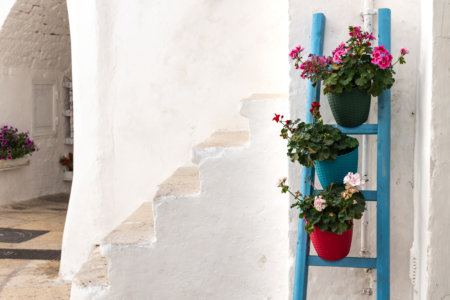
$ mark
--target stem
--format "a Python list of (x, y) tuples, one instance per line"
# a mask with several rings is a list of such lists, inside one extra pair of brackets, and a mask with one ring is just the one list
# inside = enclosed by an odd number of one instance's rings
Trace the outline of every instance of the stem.
[(287, 191), (293, 196), (294, 196), (294, 198), (298, 200), (297, 196), (294, 194), (288, 189)]
[(392, 67), (399, 62), (400, 58), (398, 58), (395, 63), (391, 64)]
[(289, 188), (289, 186), (287, 186), (288, 188), (287, 192), (288, 192), (295, 198), (293, 199), (299, 200), (299, 196), (298, 196), (290, 191)]

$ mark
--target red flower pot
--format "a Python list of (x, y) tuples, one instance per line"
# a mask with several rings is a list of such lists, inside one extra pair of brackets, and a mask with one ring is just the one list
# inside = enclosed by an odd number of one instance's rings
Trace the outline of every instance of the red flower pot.
[(353, 226), (346, 231), (341, 234), (341, 235), (324, 231), (319, 230), (315, 225), (310, 237), (318, 256), (325, 260), (333, 261), (335, 260), (339, 260), (347, 256), (350, 250), (352, 240)]

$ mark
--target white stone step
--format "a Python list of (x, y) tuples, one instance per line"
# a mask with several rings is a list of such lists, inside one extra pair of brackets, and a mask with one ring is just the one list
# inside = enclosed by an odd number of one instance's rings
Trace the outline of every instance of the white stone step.
[(274, 116), (274, 113), (285, 113), (285, 107), (287, 106), (287, 102), (288, 96), (285, 94), (254, 94), (249, 97), (241, 100), (239, 110), (241, 115), (251, 120), (254, 119), (258, 120), (262, 119), (264, 120)]
[(280, 124), (277, 124), (272, 120), (275, 114), (285, 115), (284, 121), (285, 120), (289, 119), (287, 95), (279, 94), (255, 94), (250, 97), (240, 101), (240, 114), (249, 119), (249, 129), (251, 133), (251, 140), (250, 142), (253, 147), (263, 147), (267, 149), (269, 146), (264, 144), (267, 139), (274, 141), (274, 137), (278, 137), (281, 128)]
[(126, 263), (129, 258), (134, 262), (133, 257), (137, 255), (139, 257), (148, 255), (156, 239), (153, 209), (153, 205), (169, 198), (174, 198), (184, 195), (194, 195), (199, 193), (200, 189), (199, 173), (196, 165), (187, 165), (179, 168), (165, 181), (161, 185), (153, 201), (144, 203), (129, 217), (106, 237), (103, 240), (99, 248), (95, 249), (91, 259), (87, 262), (75, 277), (72, 292), (71, 299), (109, 299), (110, 296), (115, 294), (115, 289), (111, 289), (108, 278), (108, 272), (112, 272), (113, 279), (127, 274), (129, 265)]
[(106, 293), (109, 287), (110, 283), (108, 279), (108, 260), (102, 255), (99, 246), (92, 253), (90, 259), (85, 263), (77, 274), (73, 278), (71, 290), (71, 299), (95, 299), (99, 298)]
[(200, 192), (200, 188), (199, 171), (197, 166), (193, 165), (188, 165), (179, 168), (166, 180), (160, 185), (157, 193), (155, 199), (162, 198), (170, 196), (191, 195), (197, 194)]
[[(155, 236), (154, 225), (153, 202), (144, 202), (136, 211), (121, 224), (112, 231), (102, 242), (102, 251), (105, 255), (109, 251), (111, 247), (130, 247), (134, 246), (138, 247), (149, 246), (154, 242)], [(195, 194), (199, 193), (200, 189), (200, 184), (198, 172), (198, 168), (193, 165), (179, 167), (168, 179), (161, 184), (154, 200), (165, 197)]]
[(192, 161), (197, 164), (200, 165), (203, 160), (211, 157), (215, 157), (223, 155), (225, 149), (229, 149), (242, 148), (247, 146), (249, 141), (250, 135), (249, 131), (239, 130), (220, 130), (213, 133), (208, 139), (194, 147), (192, 154)]
[(144, 202), (139, 208), (105, 238), (102, 243), (102, 251), (106, 250), (108, 245), (111, 246), (128, 246), (135, 245), (142, 246), (151, 244), (154, 238), (154, 226), (152, 202)]

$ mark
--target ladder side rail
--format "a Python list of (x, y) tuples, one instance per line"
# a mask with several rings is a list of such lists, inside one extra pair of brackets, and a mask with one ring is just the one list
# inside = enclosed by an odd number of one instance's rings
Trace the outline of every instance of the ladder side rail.
[[(298, 226), (298, 233), (296, 255), (294, 286), (293, 297), (294, 300), (306, 300), (308, 276), (308, 258), (310, 245), (309, 236), (304, 229), (305, 223), (304, 219), (299, 219)], [(323, 46), (325, 27), (325, 17), (323, 13), (314, 13), (312, 23), (311, 45), (311, 49), (310, 53), (321, 56), (323, 55)], [(315, 101), (320, 102), (320, 83), (314, 88), (309, 80), (307, 89), (306, 112), (305, 123), (311, 123), (314, 121), (309, 112), (309, 108), (314, 100)], [(310, 168), (302, 167), (301, 184), (301, 188), (300, 190), (303, 195), (309, 195), (313, 193), (313, 187), (309, 184), (309, 180), (314, 181), (314, 175), (315, 177), (314, 167)]]
[[(385, 90), (378, 98), (378, 130), (377, 153), (377, 300), (386, 300), (390, 299), (390, 157), (391, 103), (391, 97), (390, 90)], [(387, 50), (391, 51), (391, 10), (386, 8), (378, 10), (379, 16), (378, 21), (379, 45), (384, 45)]]

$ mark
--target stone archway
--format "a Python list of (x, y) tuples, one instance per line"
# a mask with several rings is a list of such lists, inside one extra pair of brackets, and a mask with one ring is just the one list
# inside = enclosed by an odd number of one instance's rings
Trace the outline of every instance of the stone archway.
[[(59, 163), (60, 157), (74, 151), (71, 141), (70, 120), (70, 81), (72, 76), (71, 63), (71, 43), (66, 0), (5, 0), (0, 5), (0, 88), (2, 92), (0, 99), (0, 124), (17, 127), (21, 131), (28, 131), (40, 150), (32, 154), (30, 165), (6, 171), (0, 171), (0, 212), (3, 222), (0, 227), (7, 227), (8, 232), (23, 230), (22, 234), (31, 238), (24, 241), (0, 242), (0, 248), (11, 249), (12, 256), (26, 253), (28, 259), (17, 260), (0, 258), (0, 266), (8, 272), (8, 276), (0, 282), (0, 298), (8, 298), (9, 293), (25, 298), (32, 296), (36, 297), (37, 289), (27, 291), (27, 280), (22, 282), (23, 289), (19, 290), (15, 276), (43, 276), (51, 270), (53, 276), (57, 276), (59, 263), (47, 264), (47, 254), (53, 253), (59, 258), (68, 197), (72, 184), (64, 179), (63, 167)], [(51, 278), (39, 278), (44, 286), (53, 282)], [(52, 295), (41, 295), (43, 299), (51, 299)], [(34, 236), (32, 230), (38, 231), (41, 233)], [(32, 268), (45, 268), (37, 272)], [(17, 268), (24, 271), (18, 272)], [(67, 287), (61, 288), (67, 291)]]
[(67, 108), (68, 90), (62, 87), (64, 78), (71, 78), (71, 52), (70, 35), (66, 4), (65, 0), (29, 1), (17, 0), (11, 8), (3, 23), (0, 33), (0, 87), (2, 91), (1, 102), (0, 123), (14, 126), (23, 131), (29, 131), (40, 149), (37, 153), (33, 154), (30, 166), (18, 171), (0, 173), (0, 180), (9, 182), (0, 186), (0, 205), (6, 203), (26, 200), (49, 194), (66, 193), (70, 192), (70, 184), (64, 184), (62, 167), (58, 164), (59, 157), (72, 151), (72, 146), (66, 144), (66, 137), (70, 137), (67, 132), (69, 128), (68, 118), (64, 117), (63, 112)]

